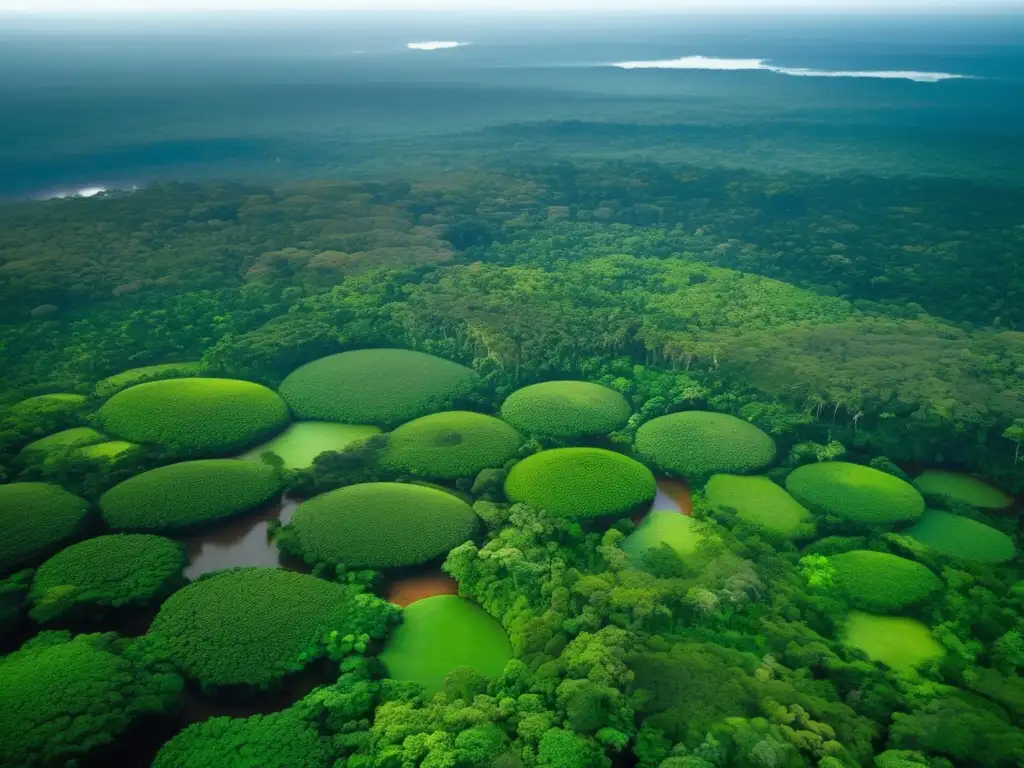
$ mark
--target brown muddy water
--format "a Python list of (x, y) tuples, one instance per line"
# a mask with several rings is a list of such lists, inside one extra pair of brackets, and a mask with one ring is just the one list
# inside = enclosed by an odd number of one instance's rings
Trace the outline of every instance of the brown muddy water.
[(423, 573), (393, 579), (387, 586), (386, 599), (390, 602), (399, 606), (404, 607), (412, 603), (425, 598), (440, 595), (458, 595), (458, 583), (451, 577), (444, 573), (437, 567)]
[(642, 522), (649, 512), (657, 510), (675, 511), (687, 516), (692, 516), (692, 496), (691, 489), (681, 481), (665, 477), (655, 479), (657, 487), (655, 497), (649, 509), (633, 517), (633, 521), (637, 526)]

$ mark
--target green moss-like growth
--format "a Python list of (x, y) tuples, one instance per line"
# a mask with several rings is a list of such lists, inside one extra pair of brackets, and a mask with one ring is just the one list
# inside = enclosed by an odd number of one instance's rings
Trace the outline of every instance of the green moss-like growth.
[(418, 352), (399, 349), (371, 349), (346, 352), (328, 356), (302, 366), (288, 376), (280, 386), (281, 395), (299, 419), (324, 420), (353, 424), (373, 424), (389, 428), (425, 414), (450, 408), (458, 396), (471, 388), (479, 378), (472, 370), (447, 360)]
[(940, 658), (945, 655), (945, 649), (932, 635), (928, 627), (915, 619), (904, 617), (879, 616), (858, 611), (851, 611), (843, 627), (842, 640), (849, 645), (860, 649), (872, 660), (882, 662), (895, 670), (908, 675), (915, 675), (915, 668), (931, 660)]
[(829, 560), (835, 571), (835, 585), (854, 607), (875, 613), (894, 613), (920, 602), (941, 588), (942, 582), (933, 572), (920, 563), (887, 553), (865, 550), (856, 550), (831, 556)]
[(97, 396), (107, 398), (124, 389), (145, 382), (170, 379), (194, 377), (199, 375), (201, 363), (197, 361), (159, 364), (130, 369), (101, 380), (97, 383), (95, 391)]
[(80, 608), (99, 609), (148, 604), (170, 593), (180, 582), (186, 558), (182, 546), (176, 542), (158, 535), (121, 535), (102, 536), (77, 543), (63, 550), (45, 562), (36, 570), (29, 595), (30, 602), (34, 604), (29, 615), (37, 621), (44, 622)]
[(650, 550), (667, 545), (683, 559), (696, 553), (702, 536), (700, 523), (692, 518), (675, 511), (665, 510), (654, 510), (648, 514), (635, 531), (623, 540), (620, 546), (635, 567), (641, 568), (645, 567), (645, 559)]
[(1013, 540), (999, 530), (980, 522), (944, 511), (926, 510), (921, 519), (904, 533), (940, 553), (949, 556), (982, 563), (997, 563), (1009, 561), (1015, 556), (1016, 550)]
[(700, 481), (715, 473), (748, 474), (764, 469), (774, 461), (776, 453), (775, 444), (771, 437), (753, 425), (730, 415), (703, 411), (686, 411), (656, 418), (642, 425), (636, 433), (635, 446), (643, 458), (667, 473), (694, 481)]
[(167, 643), (171, 659), (181, 672), (211, 691), (228, 686), (270, 686), (329, 653), (338, 656), (338, 649), (362, 651), (370, 640), (383, 638), (397, 618), (399, 609), (371, 595), (360, 593), (353, 587), (286, 570), (271, 568), (239, 568), (211, 574), (176, 592), (164, 602), (149, 632)]
[(83, 531), (88, 517), (88, 502), (52, 484), (30, 482), (0, 485), (0, 576), (48, 555)]
[(1013, 502), (1013, 498), (1000, 490), (991, 486), (979, 478), (965, 474), (935, 470), (927, 470), (914, 479), (914, 484), (921, 493), (927, 496), (946, 497), (975, 507), (987, 509), (998, 509), (1010, 506)]
[(59, 416), (68, 417), (73, 414), (86, 402), (87, 398), (83, 395), (68, 393), (52, 393), (28, 398), (14, 405), (11, 410), (12, 414), (24, 418)]
[(623, 516), (650, 503), (656, 494), (655, 477), (645, 466), (624, 455), (598, 448), (561, 448), (533, 454), (517, 464), (510, 470), (505, 483), (506, 494), (511, 501), (525, 503), (537, 509), (543, 509), (555, 516), (575, 519)]
[(477, 605), (455, 595), (439, 595), (416, 601), (404, 609), (404, 621), (394, 632), (390, 641), (380, 656), (390, 676), (395, 679), (418, 682), (424, 686), (427, 696), (437, 692), (448, 673), (459, 667), (471, 667), (489, 677), (499, 676), (512, 656), (511, 644), (502, 626)]
[(786, 479), (787, 490), (802, 504), (817, 514), (833, 516), (848, 522), (874, 528), (890, 528), (900, 523), (917, 520), (924, 511), (924, 499), (914, 487), (896, 477), (869, 467), (843, 462), (823, 462), (798, 467)]
[(98, 412), (105, 430), (130, 442), (156, 444), (176, 456), (210, 456), (228, 453), (258, 443), (283, 428), (289, 421), (288, 410), (283, 400), (270, 389), (250, 382), (227, 379), (187, 378), (144, 383), (128, 388), (113, 396)]
[(312, 466), (316, 457), (326, 451), (341, 451), (354, 441), (380, 433), (380, 429), (374, 426), (341, 424), (330, 422), (309, 421), (293, 423), (286, 430), (269, 441), (246, 452), (241, 458), (259, 460), (264, 452), (270, 452), (279, 457), (288, 469), (304, 469)]
[(812, 515), (784, 490), (766, 476), (743, 476), (718, 474), (711, 477), (705, 488), (705, 494), (709, 503), (717, 507), (734, 509), (741, 520), (781, 536), (789, 538), (805, 538), (813, 535), (815, 530)]
[(568, 440), (605, 435), (618, 429), (626, 424), (631, 414), (630, 406), (620, 392), (594, 383), (578, 381), (551, 381), (528, 386), (513, 392), (504, 402), (501, 409), (502, 418), (524, 433), (533, 437)]
[(394, 483), (366, 483), (345, 487), (317, 496), (301, 505), (295, 513), (291, 525), (302, 551), (308, 558), (334, 565), (343, 564), (349, 567), (381, 569), (421, 564), (437, 559), (476, 534), (479, 519), (468, 504), (450, 493), (425, 486)]
[(96, 748), (112, 742), (138, 717), (163, 712), (172, 707), (180, 691), (181, 681), (177, 676), (123, 651), (129, 644), (113, 635), (79, 635), (71, 640), (69, 633), (47, 632), (0, 660), (0, 753), (3, 765), (12, 768), (43, 768), (49, 766), (72, 766)]
[(380, 464), (384, 469), (431, 478), (446, 479), (473, 477), (483, 469), (500, 467), (516, 456), (524, 439), (513, 427), (494, 417), (466, 411), (450, 411), (424, 416), (400, 426), (389, 435), (387, 450), (381, 455)]
[(92, 445), (106, 440), (105, 436), (99, 432), (89, 427), (73, 427), (31, 442), (22, 449), (22, 455), (42, 455), (55, 450)]
[(282, 481), (269, 465), (235, 459), (213, 459), (184, 462), (154, 469), (128, 479), (104, 493), (99, 502), (103, 518), (113, 530), (156, 532), (182, 530), (245, 512), (266, 503), (282, 490)]
[(119, 458), (137, 446), (133, 443), (121, 440), (112, 440), (98, 443), (79, 448), (78, 455), (84, 458), (95, 461), (112, 461)]

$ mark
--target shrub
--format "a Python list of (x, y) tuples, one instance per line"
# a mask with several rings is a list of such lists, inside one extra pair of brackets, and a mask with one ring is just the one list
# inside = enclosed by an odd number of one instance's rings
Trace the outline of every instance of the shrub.
[(504, 402), (501, 409), (502, 418), (524, 433), (533, 437), (567, 440), (604, 435), (625, 426), (631, 414), (630, 406), (619, 392), (597, 384), (579, 381), (551, 381), (528, 386), (513, 392)]
[(157, 444), (175, 456), (221, 455), (258, 443), (283, 428), (289, 421), (288, 409), (282, 399), (271, 390), (254, 383), (228, 379), (188, 378), (151, 382), (137, 385), (117, 393), (100, 408), (99, 415), (106, 431), (131, 442)]
[(533, 454), (511, 468), (504, 487), (510, 501), (524, 503), (558, 517), (573, 518), (598, 518), (625, 515), (652, 502), (656, 491), (655, 479), (650, 470), (627, 456), (598, 448), (560, 448)]
[(729, 415), (702, 411), (686, 411), (656, 418), (642, 425), (637, 432), (635, 441), (637, 450), (643, 458), (667, 473), (698, 482), (716, 473), (745, 474), (757, 472), (773, 462), (776, 454), (775, 445), (771, 437), (753, 425)]
[(126, 388), (145, 382), (198, 376), (200, 372), (200, 363), (196, 361), (159, 364), (130, 369), (106, 378), (98, 382), (95, 389), (95, 394), (100, 397), (107, 398)]
[(848, 522), (870, 527), (889, 528), (899, 523), (916, 520), (924, 510), (924, 500), (914, 487), (898, 478), (870, 467), (842, 462), (826, 462), (799, 467), (786, 478), (786, 487), (796, 500), (817, 514), (834, 516)]
[(251, 510), (275, 497), (282, 490), (282, 481), (273, 468), (265, 464), (232, 459), (212, 459), (177, 463), (145, 472), (118, 484), (101, 496), (99, 503), (103, 517), (112, 530), (131, 531), (171, 531), (185, 529)]
[(454, 479), (474, 476), (483, 469), (500, 467), (516, 456), (523, 439), (515, 429), (497, 418), (467, 411), (449, 411), (421, 417), (396, 428), (389, 436), (388, 447), (380, 458), (380, 465), (387, 470), (440, 479)]
[(357, 588), (282, 569), (249, 567), (222, 571), (203, 577), (173, 594), (163, 604), (150, 629), (150, 634), (166, 642), (171, 660), (186, 677), (197, 680), (206, 691), (236, 685), (268, 687), (327, 654), (340, 643), (343, 650), (364, 651), (369, 640), (384, 638), (399, 614), (397, 608), (369, 594), (360, 593)]
[(41, 634), (17, 651), (0, 660), (0, 747), (4, 766), (15, 768), (74, 765), (94, 748), (110, 743), (139, 717), (169, 710), (174, 704), (180, 691), (181, 679), (134, 654), (123, 653), (129, 644), (113, 635), (79, 635), (72, 639), (68, 633), (48, 632)]
[(29, 616), (44, 623), (78, 607), (116, 608), (128, 605), (145, 605), (170, 593), (180, 583), (186, 559), (180, 543), (159, 536), (118, 534), (98, 537), (77, 543), (63, 550), (45, 562), (36, 570), (29, 595), (30, 602), (34, 604)]
[(0, 576), (46, 556), (83, 531), (88, 517), (88, 502), (55, 485), (31, 482), (0, 485)]
[(1005, 534), (983, 523), (944, 511), (926, 510), (920, 520), (904, 533), (941, 554), (966, 560), (987, 563), (998, 563), (1010, 560), (1015, 556), (1016, 551), (1013, 540)]
[(1013, 498), (1000, 490), (991, 486), (979, 478), (965, 474), (935, 470), (927, 470), (914, 479), (914, 484), (921, 493), (926, 496), (944, 497), (976, 507), (996, 509), (1008, 507), (1013, 503)]
[(881, 662), (898, 671), (913, 676), (917, 666), (945, 655), (945, 649), (933, 636), (928, 626), (914, 619), (906, 617), (881, 616), (851, 610), (843, 626), (841, 638), (843, 642), (864, 652), (871, 660)]
[(924, 600), (942, 586), (940, 579), (930, 570), (920, 563), (887, 553), (864, 550), (855, 550), (828, 557), (835, 571), (834, 582), (853, 607), (876, 613), (894, 613)]
[(344, 352), (319, 359), (298, 368), (283, 381), (279, 391), (298, 418), (327, 420), (353, 424), (373, 424), (389, 428), (425, 414), (450, 408), (459, 395), (468, 392), (479, 378), (472, 370), (447, 360), (418, 352), (399, 349), (369, 349)]
[(438, 595), (413, 602), (405, 608), (403, 622), (394, 632), (388, 644), (379, 656), (391, 678), (422, 683), (428, 696), (438, 691), (448, 673), (459, 667), (471, 667), (489, 677), (498, 677), (512, 656), (511, 644), (502, 626), (481, 608), (465, 599), (452, 595)]
[(424, 486), (395, 483), (366, 483), (345, 487), (317, 496), (301, 505), (295, 513), (291, 525), (303, 553), (311, 559), (333, 565), (343, 564), (349, 567), (380, 569), (421, 564), (438, 558), (472, 537), (477, 530), (478, 518), (470, 506), (450, 493)]
[(94, 429), (87, 427), (74, 427), (47, 436), (34, 441), (25, 446), (22, 450), (22, 455), (42, 455), (52, 451), (67, 448), (86, 446), (105, 441), (106, 437)]
[(808, 511), (791, 497), (786, 491), (764, 476), (749, 477), (723, 474), (716, 474), (710, 478), (705, 488), (705, 494), (708, 502), (717, 507), (734, 509), (742, 521), (787, 538), (804, 538), (814, 534), (813, 519)]

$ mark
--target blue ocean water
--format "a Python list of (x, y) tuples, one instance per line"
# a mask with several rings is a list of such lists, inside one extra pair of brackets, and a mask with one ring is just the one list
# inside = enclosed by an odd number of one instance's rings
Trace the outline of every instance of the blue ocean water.
[[(1024, 17), (649, 17), (610, 19), (383, 18), (342, 16), (252, 17), (208, 16), (110, 22), (11, 17), (0, 30), (0, 197), (32, 196), (166, 179), (241, 176), (278, 178), (370, 172), (414, 175), (417, 166), (435, 168), (496, 156), (518, 147), (567, 154), (653, 153), (687, 162), (808, 171), (974, 176), (1013, 185), (1024, 170)], [(461, 45), (408, 47), (432, 41)]]

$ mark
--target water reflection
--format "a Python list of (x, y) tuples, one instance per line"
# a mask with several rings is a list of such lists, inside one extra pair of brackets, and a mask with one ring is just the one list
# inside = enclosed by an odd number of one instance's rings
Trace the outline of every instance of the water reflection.
[(677, 511), (689, 517), (692, 513), (692, 498), (690, 488), (684, 483), (678, 480), (667, 478), (658, 478), (656, 495), (650, 510), (666, 510)]
[(386, 598), (389, 602), (404, 607), (418, 600), (438, 595), (458, 595), (458, 583), (451, 577), (436, 568), (429, 571), (419, 574), (394, 579), (388, 584)]

